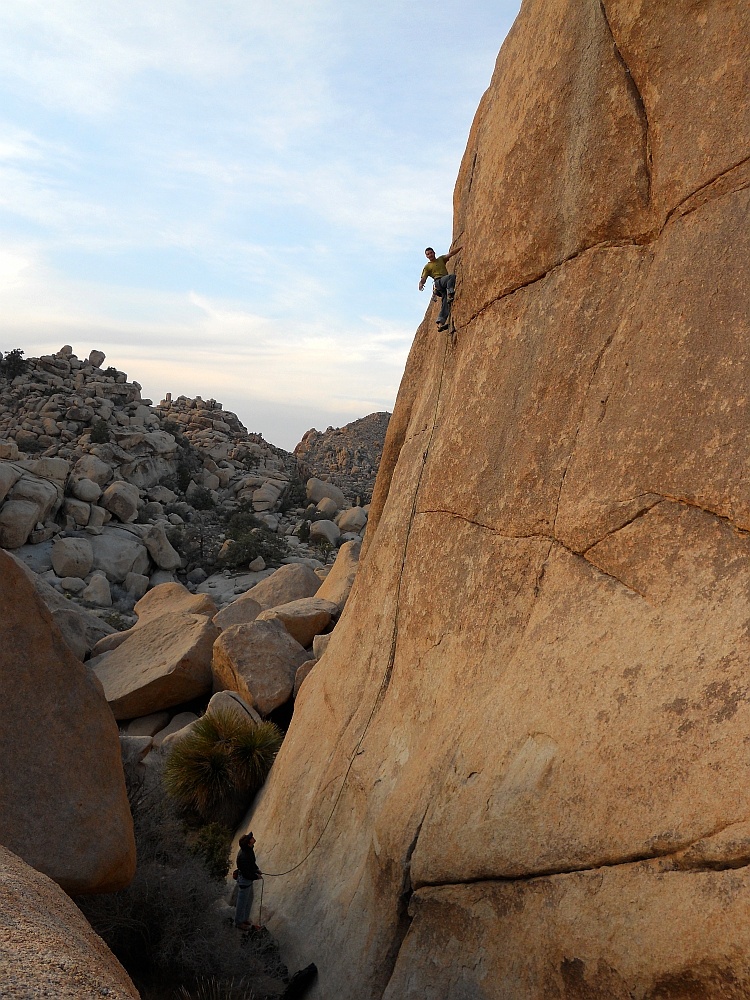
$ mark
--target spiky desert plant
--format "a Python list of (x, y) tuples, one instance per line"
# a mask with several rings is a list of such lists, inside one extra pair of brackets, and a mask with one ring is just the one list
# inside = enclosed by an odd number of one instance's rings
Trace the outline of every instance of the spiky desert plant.
[(238, 979), (222, 980), (215, 977), (199, 977), (193, 987), (189, 989), (185, 986), (181, 987), (177, 994), (178, 1000), (252, 1000), (256, 995), (250, 987), (249, 982), (243, 978)]
[(232, 826), (245, 809), (253, 795), (263, 783), (281, 745), (283, 734), (273, 723), (263, 722), (257, 725), (232, 711), (219, 709), (205, 715), (193, 725), (190, 733), (176, 743), (166, 761), (164, 775), (165, 788), (183, 807), (196, 813), (205, 821), (225, 822)]

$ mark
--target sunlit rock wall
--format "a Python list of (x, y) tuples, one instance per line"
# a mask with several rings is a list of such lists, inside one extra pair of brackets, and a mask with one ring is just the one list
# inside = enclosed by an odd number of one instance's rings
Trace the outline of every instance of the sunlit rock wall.
[(733, 0), (525, 0), (472, 127), (455, 194), (455, 242), (465, 247), (459, 258), (455, 346), (436, 333), (431, 310), (417, 333), (390, 426), (372, 507), (367, 550), (352, 597), (325, 655), (301, 690), (292, 727), (252, 822), (264, 871), (283, 872), (313, 853), (288, 876), (266, 879), (264, 907), (291, 965), (317, 962), (320, 996), (340, 1000), (576, 997), (745, 997), (750, 991), (750, 885), (750, 437), (748, 255), (750, 195), (750, 6)]

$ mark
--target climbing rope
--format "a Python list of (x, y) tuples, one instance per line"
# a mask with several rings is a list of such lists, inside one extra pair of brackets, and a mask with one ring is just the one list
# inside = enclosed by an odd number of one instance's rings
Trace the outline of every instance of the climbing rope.
[(331, 822), (344, 790), (348, 776), (380, 703), (388, 686), (394, 666), (398, 635), (398, 627), (401, 591), (409, 541), (416, 512), (418, 497), (425, 468), (436, 427), (449, 343), (455, 343), (455, 326), (451, 318), (451, 326), (446, 336), (434, 413), (428, 442), (422, 456), (422, 461), (413, 500), (403, 547), (397, 586), (394, 619), (389, 655), (376, 697), (362, 733), (352, 753), (340, 786), (327, 819), (319, 835), (305, 856), (294, 866), (282, 872), (271, 873), (261, 872), (266, 877), (281, 877), (291, 874), (305, 863), (317, 848)]

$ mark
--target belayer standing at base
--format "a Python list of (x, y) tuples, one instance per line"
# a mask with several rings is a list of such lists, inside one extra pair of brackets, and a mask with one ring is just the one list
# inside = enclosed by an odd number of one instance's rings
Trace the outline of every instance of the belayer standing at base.
[(253, 900), (253, 882), (262, 878), (253, 849), (256, 842), (251, 831), (239, 839), (240, 850), (236, 858), (237, 869), (234, 873), (234, 877), (237, 881), (238, 887), (235, 916), (235, 927), (244, 931), (249, 930), (252, 926), (249, 920), (250, 912)]
[(423, 289), (428, 277), (433, 278), (435, 295), (440, 295), (442, 302), (442, 306), (437, 320), (438, 330), (442, 332), (447, 329), (455, 287), (456, 275), (448, 273), (446, 264), (449, 259), (460, 251), (463, 247), (458, 247), (447, 254), (436, 257), (434, 249), (429, 247), (425, 249), (428, 262), (423, 269), (419, 284), (419, 291)]

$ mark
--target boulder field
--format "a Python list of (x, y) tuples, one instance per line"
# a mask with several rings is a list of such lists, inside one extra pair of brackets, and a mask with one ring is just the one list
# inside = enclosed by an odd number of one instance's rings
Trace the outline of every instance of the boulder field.
[(455, 342), (435, 333), (435, 306), (417, 332), (388, 432), (358, 574), (349, 601), (322, 659), (300, 688), (290, 732), (250, 820), (264, 872), (289, 874), (265, 880), (264, 915), (293, 967), (315, 961), (321, 974), (312, 996), (349, 1000), (730, 997), (750, 992), (747, 909), (750, 904), (750, 688), (750, 479), (748, 215), (750, 208), (750, 117), (747, 104), (750, 8), (729, 0), (677, 5), (656, 0), (527, 0), (502, 49), (472, 129), (455, 190), (455, 244), (459, 246)]

